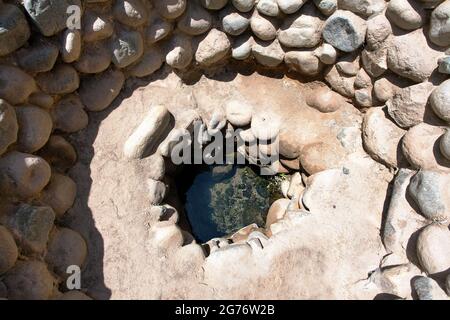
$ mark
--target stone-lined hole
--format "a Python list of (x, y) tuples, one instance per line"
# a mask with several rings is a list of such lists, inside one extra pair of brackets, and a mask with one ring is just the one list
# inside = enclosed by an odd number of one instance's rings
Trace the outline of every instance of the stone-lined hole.
[(179, 197), (184, 206), (184, 210), (190, 225), (193, 236), (202, 244), (214, 238), (223, 237), (227, 238), (244, 227), (255, 224), (259, 227), (264, 227), (268, 210), (271, 204), (276, 200), (282, 197), (276, 178), (271, 176), (260, 176), (258, 167), (247, 165), (223, 164), (225, 165), (188, 165), (176, 178)]

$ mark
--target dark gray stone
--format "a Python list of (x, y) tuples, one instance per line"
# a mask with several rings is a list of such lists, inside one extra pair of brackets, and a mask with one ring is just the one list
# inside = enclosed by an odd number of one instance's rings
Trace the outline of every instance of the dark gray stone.
[(144, 51), (144, 46), (142, 37), (139, 32), (133, 31), (121, 31), (118, 36), (114, 39), (113, 46), (112, 50), (113, 50), (112, 62), (119, 68), (124, 68), (128, 66), (137, 60), (143, 55)]
[(327, 19), (322, 33), (324, 40), (334, 47), (345, 52), (351, 52), (355, 50), (364, 43), (366, 31), (366, 24), (364, 20), (356, 15), (349, 11), (338, 10)]
[(19, 241), (26, 252), (33, 253), (41, 253), (45, 250), (49, 235), (55, 219), (55, 214), (50, 207), (37, 207), (26, 204), (22, 204), (18, 208), (16, 212), (6, 218), (5, 224)]
[(411, 180), (408, 190), (409, 193), (420, 209), (422, 214), (427, 218), (434, 221), (444, 221), (450, 208), (447, 208), (446, 202), (442, 193), (443, 184), (445, 184), (443, 175), (439, 173), (431, 171), (419, 171)]
[(63, 30), (67, 27), (67, 20), (71, 17), (67, 10), (69, 6), (74, 5), (78, 6), (81, 10), (81, 0), (25, 0), (23, 4), (31, 19), (43, 35), (48, 36), (52, 36)]
[(50, 42), (44, 40), (40, 41), (29, 48), (21, 50), (18, 54), (18, 61), (21, 68), (30, 73), (37, 73), (50, 71), (53, 67), (57, 59), (59, 52), (59, 48)]
[(24, 15), (20, 9), (13, 5), (0, 3), (0, 57), (11, 53), (16, 50), (22, 46), (26, 43), (30, 36), (30, 30), (28, 24)]
[(420, 276), (413, 279), (412, 285), (416, 293), (419, 300), (439, 300), (448, 299), (443, 291), (436, 282), (432, 279), (427, 277)]

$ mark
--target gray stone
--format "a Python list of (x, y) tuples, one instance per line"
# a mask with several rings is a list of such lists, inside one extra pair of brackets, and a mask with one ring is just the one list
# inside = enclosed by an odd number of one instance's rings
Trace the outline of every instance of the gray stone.
[(307, 1), (308, 0), (277, 0), (278, 6), (281, 11), (286, 14), (292, 14), (298, 11)]
[(23, 5), (34, 23), (44, 36), (52, 36), (67, 28), (67, 22), (70, 17), (70, 13), (67, 13), (68, 7), (74, 5), (81, 9), (82, 8), (80, 0), (25, 0)]
[(328, 18), (323, 29), (323, 38), (330, 44), (341, 51), (348, 52), (354, 51), (364, 43), (366, 31), (366, 24), (364, 20), (356, 15), (349, 11), (338, 10)]
[(337, 9), (337, 0), (313, 0), (314, 3), (321, 13), (327, 16), (329, 16), (334, 13)]
[(446, 278), (445, 288), (446, 288), (447, 295), (450, 296), (450, 274), (448, 274)]
[(17, 140), (18, 128), (18, 124), (16, 114), (14, 108), (5, 101), (0, 98), (0, 156), (7, 150), (7, 148)]
[(447, 122), (450, 122), (450, 79), (443, 82), (435, 89), (433, 91), (430, 96), (430, 103), (434, 112), (435, 112), (438, 117)]
[(231, 1), (233, 5), (238, 11), (243, 12), (248, 12), (252, 10), (255, 5), (256, 1), (254, 0), (231, 0)]
[(443, 156), (448, 160), (450, 160), (450, 130), (448, 129), (447, 129), (445, 134), (441, 137), (440, 142), (440, 150)]
[(248, 34), (244, 34), (236, 38), (234, 38), (232, 46), (232, 57), (237, 60), (244, 60), (250, 57), (254, 40), (252, 36)]
[(412, 286), (417, 295), (419, 300), (449, 300), (445, 293), (433, 279), (426, 277), (420, 276), (413, 279)]
[(408, 244), (413, 234), (428, 224), (428, 221), (417, 213), (413, 208), (408, 200), (407, 189), (411, 179), (416, 172), (410, 169), (400, 168), (393, 182), (391, 197), (382, 234), (382, 240), (387, 252), (392, 254), (385, 259), (386, 265), (395, 265), (409, 263), (408, 256), (411, 252), (408, 248)]
[(361, 88), (355, 90), (355, 96), (354, 94), (355, 100), (357, 105), (363, 107), (370, 107), (373, 105), (373, 101), (372, 92), (371, 88)]
[(441, 58), (438, 60), (438, 66), (439, 64), (438, 71), (441, 73), (446, 74), (450, 74), (450, 56), (446, 56)]
[(113, 41), (112, 48), (112, 62), (119, 68), (124, 68), (128, 66), (136, 61), (143, 55), (144, 51), (144, 45), (142, 37), (140, 33), (136, 31), (129, 31), (121, 30)]
[(55, 219), (55, 214), (50, 207), (41, 207), (31, 206), (27, 204), (21, 204), (16, 211), (5, 218), (5, 224), (11, 231), (24, 250), (30, 254), (37, 253), (41, 253), (46, 249), (47, 241)]
[(26, 49), (23, 49), (18, 52), (18, 61), (21, 68), (30, 73), (37, 73), (50, 71), (53, 67), (57, 59), (59, 52), (58, 48), (54, 44), (50, 42), (45, 40), (41, 40), (34, 44), (30, 47)]
[(30, 36), (30, 29), (27, 22), (25, 17), (21, 10), (17, 7), (13, 5), (0, 3), (0, 56), (4, 56), (9, 54), (13, 52), (22, 46), (26, 43)]
[(433, 11), (431, 15), (429, 35), (431, 41), (437, 45), (445, 47), (450, 45), (450, 1), (447, 0), (443, 2), (437, 7)]
[(412, 198), (418, 206), (422, 214), (429, 220), (440, 222), (448, 220), (450, 217), (450, 178), (444, 174), (432, 171), (427, 171), (421, 170), (411, 180), (408, 191)]
[(237, 36), (241, 34), (246, 31), (249, 26), (250, 22), (250, 20), (244, 14), (236, 12), (227, 12), (222, 18), (222, 25), (223, 31), (233, 36)]

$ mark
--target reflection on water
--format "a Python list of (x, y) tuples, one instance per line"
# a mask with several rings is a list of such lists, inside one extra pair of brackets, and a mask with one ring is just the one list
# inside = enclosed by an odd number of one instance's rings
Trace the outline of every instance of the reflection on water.
[(199, 242), (205, 242), (215, 237), (230, 235), (241, 228), (253, 223), (264, 226), (267, 212), (276, 195), (272, 191), (271, 178), (259, 176), (250, 166), (224, 165), (220, 166), (206, 166), (199, 169), (189, 168), (191, 176), (191, 184), (181, 188), (180, 192), (185, 198), (185, 210), (194, 235)]

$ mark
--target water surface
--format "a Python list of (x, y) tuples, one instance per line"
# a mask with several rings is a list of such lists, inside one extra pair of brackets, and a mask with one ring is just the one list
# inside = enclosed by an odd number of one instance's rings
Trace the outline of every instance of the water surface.
[(205, 242), (213, 238), (227, 236), (250, 224), (255, 223), (263, 228), (270, 204), (277, 198), (273, 191), (273, 179), (260, 176), (249, 166), (223, 165), (216, 166), (205, 166), (199, 167), (191, 166), (186, 169), (191, 171), (186, 173), (191, 176), (190, 179), (185, 176), (181, 180), (190, 180), (191, 184), (182, 186), (180, 192), (185, 201), (185, 211), (191, 226), (193, 235), (201, 242)]

